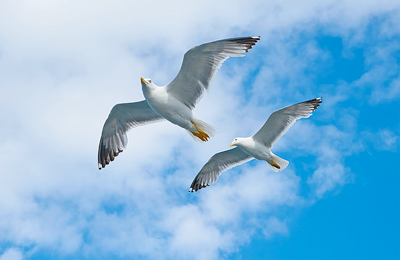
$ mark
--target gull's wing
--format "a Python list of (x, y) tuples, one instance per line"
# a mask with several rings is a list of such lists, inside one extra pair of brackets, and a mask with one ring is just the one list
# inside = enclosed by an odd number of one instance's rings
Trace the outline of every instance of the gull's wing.
[(101, 138), (99, 143), (98, 154), (98, 165), (99, 169), (103, 168), (113, 160), (125, 147), (128, 141), (126, 133), (127, 131), (136, 126), (153, 122), (164, 120), (164, 119), (153, 111), (145, 100), (139, 102), (118, 104), (113, 107), (103, 127)]
[(236, 147), (236, 148), (217, 153), (211, 157), (209, 161), (202, 168), (193, 181), (189, 190), (191, 192), (197, 191), (202, 188), (204, 188), (216, 182), (221, 173), (234, 167), (244, 163), (253, 159), (253, 157), (247, 154), (240, 148)]
[(303, 102), (288, 106), (278, 110), (274, 111), (263, 126), (257, 133), (253, 135), (253, 139), (265, 145), (266, 147), (271, 148), (274, 143), (282, 136), (286, 133), (291, 126), (300, 118), (307, 118), (312, 115), (312, 113), (319, 105), (322, 101), (321, 97), (314, 99)]
[(242, 57), (260, 38), (258, 35), (251, 37), (244, 37), (221, 40), (207, 43), (194, 47), (185, 53), (182, 65), (180, 71), (173, 81), (166, 86), (166, 90), (191, 109), (193, 109), (205, 90), (209, 90), (212, 81), (217, 71), (225, 60), (230, 57)]

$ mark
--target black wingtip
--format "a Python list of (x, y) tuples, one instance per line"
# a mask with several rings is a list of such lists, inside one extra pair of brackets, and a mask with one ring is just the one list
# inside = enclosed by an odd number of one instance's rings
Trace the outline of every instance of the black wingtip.
[(260, 40), (260, 36), (251, 36), (247, 37), (243, 37), (233, 38), (229, 40), (231, 41), (240, 44), (246, 45), (245, 53), (246, 52), (247, 52)]
[(314, 106), (313, 111), (315, 111), (323, 101), (322, 98), (323, 97), (319, 97), (308, 101), (310, 103)]
[(199, 190), (203, 188), (205, 188), (210, 185), (209, 184), (205, 185), (198, 183), (198, 181), (197, 176), (192, 183), (189, 189), (189, 192), (194, 193), (192, 192), (197, 192)]
[(112, 162), (119, 154), (123, 152), (123, 150), (119, 148), (118, 147), (118, 151), (114, 151), (113, 149), (105, 148), (105, 144), (104, 146), (103, 141), (102, 137), (99, 144), (98, 155), (98, 166), (99, 170), (103, 169), (104, 168)]
[(322, 97), (320, 97), (313, 99), (312, 105), (313, 104), (314, 106), (314, 111), (317, 109), (322, 102), (322, 100), (323, 102)]

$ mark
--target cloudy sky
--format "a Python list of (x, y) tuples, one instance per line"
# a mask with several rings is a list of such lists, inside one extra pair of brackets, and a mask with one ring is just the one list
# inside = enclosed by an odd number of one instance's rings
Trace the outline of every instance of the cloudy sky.
[[(400, 31), (399, 0), (239, 1), (46, 1), (1, 1), (0, 8), (0, 146), (2, 152), (0, 166), (0, 259), (400, 259)], [(100, 172), (97, 166), (97, 150), (102, 127), (114, 104), (144, 100), (139, 77), (149, 77), (158, 85), (166, 85), (174, 78), (180, 67), (183, 55), (189, 48), (202, 43), (231, 37), (259, 35), (261, 39), (245, 57), (228, 59), (217, 74), (209, 94), (205, 94), (194, 111), (194, 115), (218, 128), (217, 135), (205, 144), (196, 143), (183, 129), (166, 122), (136, 128), (129, 132), (127, 150)], [(214, 153), (227, 149), (233, 138), (255, 134), (274, 109), (322, 96), (324, 101), (310, 118), (298, 121), (272, 150), (290, 163), (286, 170), (276, 174), (264, 162), (252, 161), (223, 174), (215, 184), (196, 193), (188, 193), (189, 186), (200, 169)]]

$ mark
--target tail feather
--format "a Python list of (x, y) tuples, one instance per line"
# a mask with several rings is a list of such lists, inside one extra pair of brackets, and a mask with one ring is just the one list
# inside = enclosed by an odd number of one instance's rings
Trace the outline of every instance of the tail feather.
[(267, 162), (267, 163), (270, 167), (272, 169), (276, 172), (284, 170), (288, 165), (289, 163), (290, 162), (286, 160), (281, 158), (274, 154), (273, 154), (271, 158), (272, 162)]

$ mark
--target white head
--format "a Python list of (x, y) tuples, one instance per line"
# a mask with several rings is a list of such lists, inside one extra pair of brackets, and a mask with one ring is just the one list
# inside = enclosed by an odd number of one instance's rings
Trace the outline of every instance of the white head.
[(141, 81), (142, 87), (143, 89), (148, 88), (154, 87), (155, 86), (151, 79), (147, 78), (145, 78), (141, 77)]
[(232, 142), (232, 143), (229, 144), (230, 148), (232, 146), (238, 146), (238, 144), (240, 144), (244, 138), (239, 137), (235, 138)]

